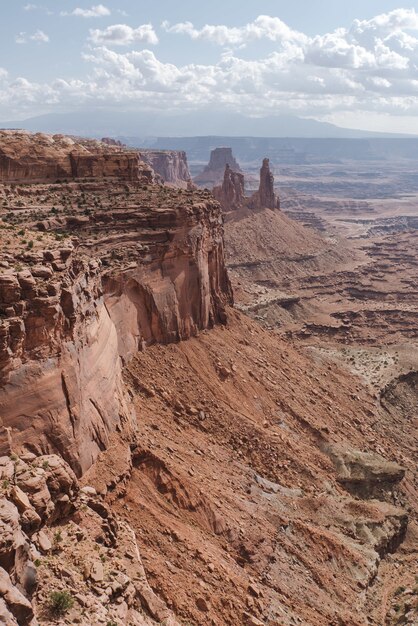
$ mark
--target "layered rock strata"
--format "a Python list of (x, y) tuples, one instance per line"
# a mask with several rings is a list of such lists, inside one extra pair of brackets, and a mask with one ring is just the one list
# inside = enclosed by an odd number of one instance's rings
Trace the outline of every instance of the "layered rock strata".
[(138, 151), (124, 149), (117, 145), (111, 145), (92, 140), (85, 140), (59, 135), (48, 135), (40, 133), (33, 135), (24, 131), (0, 131), (0, 182), (35, 182), (85, 178), (115, 178), (121, 180), (131, 181), (152, 180), (153, 173), (151, 168), (141, 161)]
[[(100, 179), (93, 182), (4, 186), (1, 191), (9, 225), (0, 230), (2, 245), (2, 265), (0, 273), (0, 448), (3, 453), (24, 449), (37, 453), (59, 452), (80, 476), (93, 463), (99, 452), (107, 447), (109, 435), (116, 429), (132, 432), (135, 428), (128, 400), (124, 393), (121, 378), (122, 365), (139, 349), (154, 342), (168, 343), (190, 337), (218, 322), (225, 322), (225, 307), (232, 297), (224, 263), (222, 210), (208, 192), (173, 190), (159, 185)], [(26, 229), (17, 230), (24, 219)]]
[(187, 160), (187, 154), (183, 151), (164, 151), (146, 150), (140, 149), (141, 159), (151, 167), (155, 173), (159, 175), (164, 182), (175, 187), (186, 189), (192, 185), (192, 182)]

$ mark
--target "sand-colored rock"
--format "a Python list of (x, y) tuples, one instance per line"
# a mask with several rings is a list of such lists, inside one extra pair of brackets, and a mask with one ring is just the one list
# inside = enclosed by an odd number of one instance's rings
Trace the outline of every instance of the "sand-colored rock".
[(361, 497), (374, 497), (384, 492), (393, 490), (405, 476), (405, 469), (396, 463), (389, 462), (377, 454), (368, 453), (353, 449), (346, 445), (344, 446), (333, 446), (329, 449), (329, 453), (336, 467), (338, 479), (349, 491)]

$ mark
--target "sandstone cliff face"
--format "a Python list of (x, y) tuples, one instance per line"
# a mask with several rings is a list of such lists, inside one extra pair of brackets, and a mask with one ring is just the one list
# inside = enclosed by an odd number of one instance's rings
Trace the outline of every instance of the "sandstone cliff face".
[(10, 182), (51, 181), (75, 178), (115, 178), (129, 181), (152, 180), (153, 173), (149, 166), (140, 161), (139, 152), (121, 149), (118, 145), (110, 145), (91, 140), (77, 139), (60, 135), (48, 135), (40, 133), (33, 135), (24, 131), (0, 131), (0, 182)]
[[(106, 447), (110, 433), (131, 417), (122, 389), (121, 370), (116, 329), (105, 306), (99, 263), (85, 259), (81, 261), (71, 252), (65, 263), (65, 268), (55, 275), (48, 261), (39, 271), (26, 269), (19, 272), (7, 271), (0, 276), (0, 288), (2, 311), (7, 317), (0, 323), (0, 403), (1, 423), (0, 448), (2, 453), (25, 448), (33, 452), (56, 451), (70, 463), (78, 475), (89, 467), (99, 452)], [(62, 258), (62, 250), (47, 252), (60, 262)]]
[(164, 182), (176, 187), (187, 189), (192, 183), (187, 160), (187, 154), (183, 151), (164, 151), (142, 150), (140, 152), (141, 158), (144, 162), (150, 165), (154, 172), (160, 176)]
[[(218, 322), (225, 323), (225, 306), (232, 298), (224, 263), (223, 226), (220, 206), (205, 192), (183, 192), (151, 184), (118, 182), (107, 183), (103, 181), (49, 186), (39, 184), (4, 190), (6, 201), (36, 218), (31, 224), (34, 230), (25, 232), (32, 245), (22, 244), (14, 226), (0, 232), (3, 253), (0, 271), (0, 448), (3, 453), (23, 449), (38, 453), (59, 452), (80, 476), (92, 464), (99, 452), (107, 447), (109, 435), (117, 428), (132, 433), (135, 428), (129, 404), (123, 392), (121, 373), (123, 363), (139, 349), (154, 342), (168, 343), (190, 337)], [(44, 199), (43, 210), (39, 211), (39, 196)]]

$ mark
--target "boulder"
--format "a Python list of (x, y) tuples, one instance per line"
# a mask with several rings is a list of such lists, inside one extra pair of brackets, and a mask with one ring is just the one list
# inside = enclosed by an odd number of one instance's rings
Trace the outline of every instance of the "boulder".
[(12, 583), (9, 574), (0, 566), (0, 596), (3, 600), (8, 611), (12, 614), (14, 618), (20, 626), (27, 626), (33, 618), (33, 611), (31, 603), (25, 597)]

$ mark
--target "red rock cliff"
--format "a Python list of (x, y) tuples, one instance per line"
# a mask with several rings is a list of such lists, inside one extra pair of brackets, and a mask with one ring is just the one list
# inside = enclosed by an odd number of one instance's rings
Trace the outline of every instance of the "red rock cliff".
[(76, 178), (114, 178), (130, 181), (138, 181), (144, 177), (151, 180), (152, 174), (151, 168), (142, 162), (137, 151), (123, 149), (116, 145), (110, 145), (92, 140), (87, 140), (59, 135), (48, 135), (40, 133), (33, 135), (24, 131), (0, 131), (0, 182), (29, 182), (52, 181)]
[[(1, 231), (2, 249), (0, 280), (0, 452), (25, 448), (37, 453), (58, 451), (80, 475), (107, 445), (110, 433), (116, 429), (134, 429), (129, 402), (124, 395), (121, 376), (123, 362), (146, 345), (155, 342), (169, 343), (190, 337), (218, 322), (225, 323), (225, 306), (232, 298), (224, 263), (223, 227), (220, 207), (207, 192), (173, 190), (155, 185), (100, 180), (90, 183), (69, 183), (61, 185), (17, 185), (13, 190), (5, 185), (1, 190), (10, 205), (18, 205), (10, 219), (20, 219), (21, 211), (30, 216), (26, 235), (32, 245), (23, 244), (12, 224), (11, 230)], [(39, 209), (39, 196), (45, 200)]]

